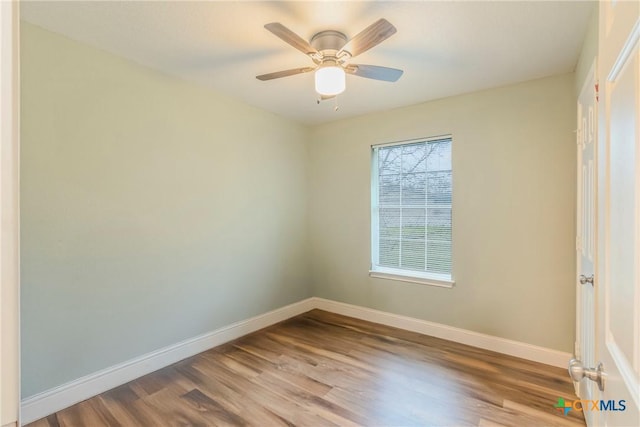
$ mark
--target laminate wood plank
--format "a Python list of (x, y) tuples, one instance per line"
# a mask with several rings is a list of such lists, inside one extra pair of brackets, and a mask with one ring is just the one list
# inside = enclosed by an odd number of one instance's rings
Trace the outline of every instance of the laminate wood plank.
[(184, 390), (189, 389), (193, 384), (184, 378), (175, 368), (175, 366), (170, 366), (166, 368), (155, 372), (154, 375), (150, 375), (144, 376), (129, 383), (130, 387), (133, 391), (138, 390), (138, 396), (141, 397), (152, 395), (157, 392), (164, 390), (168, 387), (178, 387)]
[(242, 403), (243, 394), (238, 390), (230, 388), (223, 383), (197, 369), (192, 366), (183, 366), (175, 368), (186, 377), (193, 378), (194, 389), (200, 390), (207, 395), (216, 397), (216, 401), (227, 408), (230, 411), (236, 414), (243, 412)]
[(571, 427), (585, 425), (581, 415), (577, 412), (564, 416), (553, 407), (558, 397), (575, 400), (572, 383), (564, 370), (420, 334), (317, 310), (302, 315), (212, 349), (135, 380), (31, 424), (32, 427), (105, 426), (361, 426), (552, 426)]
[(291, 337), (285, 332), (277, 335), (268, 335), (285, 346), (294, 348), (313, 357), (321, 358), (329, 363), (333, 364), (338, 363), (350, 368), (355, 368), (361, 371), (373, 372), (373, 369), (370, 365), (363, 363), (356, 359), (342, 352), (330, 350), (326, 350), (326, 346), (321, 347), (305, 342), (305, 339)]
[(236, 414), (229, 411), (223, 406), (210, 397), (199, 390), (194, 389), (180, 397), (196, 410), (205, 414), (207, 419), (217, 420), (216, 425), (243, 426), (247, 424), (243, 418)]
[[(291, 384), (295, 385), (303, 390), (316, 396), (322, 396), (332, 389), (332, 387), (305, 374), (304, 369), (301, 369), (297, 362), (293, 368), (286, 357), (282, 355), (278, 364), (264, 366), (263, 371), (268, 372), (275, 367), (278, 377)], [(264, 360), (256, 358), (251, 354), (240, 351), (234, 351), (227, 354), (227, 357), (234, 359), (243, 364), (257, 366), (264, 365)]]
[(206, 414), (198, 410), (192, 405), (179, 398), (186, 393), (181, 394), (175, 389), (171, 389), (167, 388), (156, 392), (144, 399), (144, 403), (148, 404), (151, 409), (157, 414), (161, 414), (162, 423), (153, 425), (184, 426), (205, 426), (214, 424), (211, 420), (207, 420)]
[(336, 387), (324, 397), (326, 400), (344, 405), (360, 415), (367, 418), (368, 422), (362, 425), (402, 426), (410, 426), (415, 425), (419, 422), (411, 414), (405, 413), (398, 405), (389, 405), (387, 401), (383, 399), (370, 399), (360, 393), (344, 389), (340, 387)]
[(272, 391), (282, 398), (293, 402), (297, 402), (302, 406), (321, 417), (340, 426), (349, 426), (353, 427), (366, 422), (365, 418), (358, 415), (344, 408), (339, 405), (326, 400), (323, 397), (317, 396), (307, 392), (293, 383), (282, 380), (277, 373), (266, 372), (255, 378), (252, 381)]
[(101, 420), (104, 420), (104, 423), (110, 426), (114, 426), (114, 427), (123, 425), (114, 415), (101, 399), (90, 399), (85, 402), (97, 413)]
[(121, 426), (133, 426), (142, 425), (142, 422), (136, 416), (137, 411), (136, 410), (133, 402), (126, 404), (122, 404), (109, 399), (102, 395), (96, 397), (89, 400), (99, 400), (109, 411)]
[(82, 425), (108, 425), (106, 419), (102, 417), (99, 413), (95, 411), (89, 401), (84, 401), (61, 411), (56, 414), (60, 427), (70, 427)]
[(508, 427), (503, 424), (501, 424), (482, 418), (479, 423), (478, 426), (479, 427)]
[(261, 405), (269, 409), (273, 414), (289, 423), (296, 425), (325, 425), (329, 424), (334, 425), (306, 408), (300, 402), (292, 401), (283, 397), (278, 390), (272, 390), (258, 382), (253, 382), (249, 379), (239, 376), (222, 363), (208, 355), (205, 364), (200, 361), (193, 364), (195, 368), (201, 370), (203, 374), (224, 384), (230, 389), (239, 394), (242, 400), (247, 404), (256, 404)]
[(219, 357), (218, 360), (232, 371), (247, 378), (253, 378), (262, 375), (263, 371), (252, 366), (244, 363), (242, 363), (232, 357), (228, 353)]
[[(112, 400), (117, 403), (125, 405), (132, 402), (136, 401), (140, 398), (138, 394), (131, 388), (132, 383), (128, 383), (117, 387), (108, 391), (103, 393), (102, 396), (106, 399)], [(140, 379), (144, 379), (146, 376)]]
[(273, 352), (268, 348), (264, 346), (260, 346), (260, 340), (257, 340), (252, 343), (239, 343), (235, 345), (235, 347), (255, 356), (256, 357), (272, 363), (276, 365), (281, 354)]
[(236, 390), (230, 388), (210, 377), (204, 375), (189, 364), (175, 368), (186, 376), (195, 379), (194, 383), (197, 384), (197, 390), (215, 401), (223, 409), (229, 412), (232, 418), (237, 416), (245, 420), (246, 425), (267, 425), (276, 427), (281, 426), (291, 426), (289, 422), (263, 407)]

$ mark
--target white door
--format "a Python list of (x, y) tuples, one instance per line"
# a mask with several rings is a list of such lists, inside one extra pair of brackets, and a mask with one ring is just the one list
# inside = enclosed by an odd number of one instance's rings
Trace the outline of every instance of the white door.
[[(595, 300), (594, 296), (595, 250), (595, 175), (596, 171), (595, 158), (597, 131), (596, 123), (597, 119), (596, 104), (596, 66), (595, 61), (586, 78), (578, 99), (577, 110), (577, 162), (577, 237), (576, 241), (577, 259), (577, 332), (576, 355), (586, 367), (595, 366)], [(594, 400), (594, 383), (590, 381), (580, 381), (578, 394), (582, 400)], [(585, 418), (590, 418), (592, 413), (585, 411)], [(594, 425), (592, 420), (587, 419), (588, 425)]]
[(600, 3), (598, 73), (600, 84), (599, 100), (598, 177), (598, 215), (597, 234), (598, 253), (596, 270), (597, 326), (597, 357), (602, 363), (606, 373), (603, 391), (598, 396), (605, 401), (614, 401), (616, 410), (593, 411), (599, 426), (640, 426), (640, 166), (640, 1), (613, 0)]

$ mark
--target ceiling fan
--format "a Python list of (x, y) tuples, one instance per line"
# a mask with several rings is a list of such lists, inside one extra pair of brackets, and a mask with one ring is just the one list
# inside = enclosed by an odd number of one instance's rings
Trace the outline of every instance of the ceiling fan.
[(403, 70), (372, 65), (356, 64), (350, 64), (350, 59), (374, 47), (394, 34), (397, 30), (391, 23), (384, 19), (380, 19), (365, 29), (350, 40), (342, 33), (334, 30), (328, 30), (317, 33), (308, 42), (280, 23), (270, 23), (263, 26), (269, 31), (306, 55), (314, 62), (315, 66), (290, 69), (256, 76), (258, 80), (265, 81), (315, 71), (315, 88), (319, 95), (321, 100), (332, 98), (344, 91), (346, 86), (345, 73), (372, 79), (393, 82), (397, 81), (403, 74)]

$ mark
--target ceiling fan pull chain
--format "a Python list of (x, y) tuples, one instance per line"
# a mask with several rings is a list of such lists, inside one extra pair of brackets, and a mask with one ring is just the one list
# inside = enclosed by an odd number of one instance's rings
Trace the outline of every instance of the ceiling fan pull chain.
[(338, 101), (338, 97), (337, 94), (334, 98), (334, 111), (337, 112), (339, 108)]

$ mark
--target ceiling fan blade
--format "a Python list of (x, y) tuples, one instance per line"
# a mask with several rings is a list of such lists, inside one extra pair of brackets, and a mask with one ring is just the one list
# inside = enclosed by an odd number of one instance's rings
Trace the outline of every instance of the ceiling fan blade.
[(303, 53), (309, 55), (314, 54), (319, 52), (306, 41), (292, 31), (287, 28), (283, 25), (279, 23), (267, 23), (264, 27), (278, 37)]
[(393, 82), (397, 81), (403, 75), (403, 70), (379, 66), (359, 64), (350, 64), (346, 69), (347, 73), (362, 77), (378, 80)]
[(309, 72), (314, 70), (314, 67), (304, 67), (302, 68), (298, 68), (280, 71), (261, 75), (256, 76), (257, 79), (263, 81), (275, 79), (294, 75)]
[(372, 48), (396, 33), (397, 29), (389, 22), (385, 19), (380, 19), (365, 29), (354, 37), (343, 47), (338, 55), (339, 57), (341, 52), (349, 52), (352, 58)]

